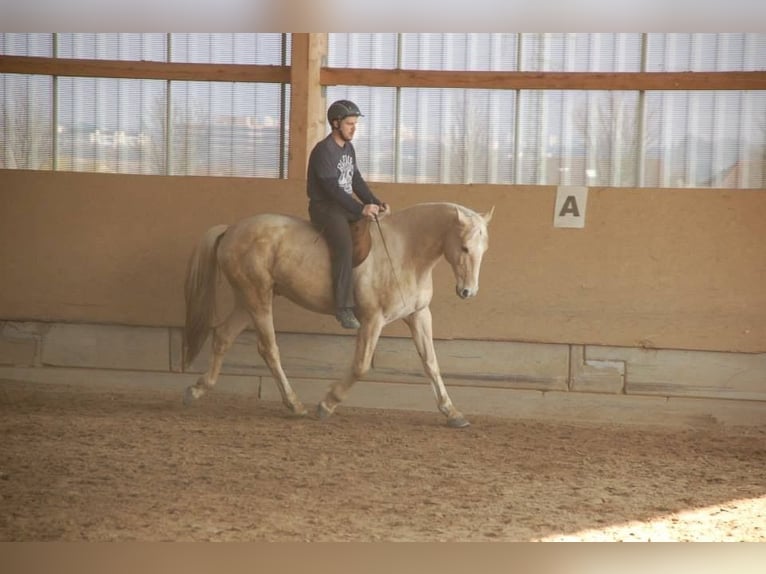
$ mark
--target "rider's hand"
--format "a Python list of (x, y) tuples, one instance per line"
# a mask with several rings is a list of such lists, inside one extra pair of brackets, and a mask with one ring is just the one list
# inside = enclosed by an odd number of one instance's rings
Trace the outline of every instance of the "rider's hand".
[(376, 218), (380, 210), (379, 206), (375, 204), (365, 204), (362, 211), (362, 215), (372, 220)]

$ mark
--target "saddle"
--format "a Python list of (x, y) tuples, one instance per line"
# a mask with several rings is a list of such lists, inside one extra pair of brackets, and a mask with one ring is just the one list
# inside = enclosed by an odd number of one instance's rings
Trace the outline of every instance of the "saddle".
[(352, 265), (354, 268), (361, 264), (366, 259), (370, 252), (372, 243), (371, 238), (370, 226), (371, 222), (368, 218), (363, 218), (349, 223), (351, 234), (353, 247), (352, 254)]

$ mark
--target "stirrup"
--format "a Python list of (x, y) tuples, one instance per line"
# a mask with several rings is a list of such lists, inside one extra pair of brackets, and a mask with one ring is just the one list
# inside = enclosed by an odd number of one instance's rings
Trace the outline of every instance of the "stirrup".
[(345, 308), (339, 309), (336, 313), (336, 318), (342, 327), (346, 329), (357, 329), (360, 327), (360, 323), (354, 315), (352, 308)]

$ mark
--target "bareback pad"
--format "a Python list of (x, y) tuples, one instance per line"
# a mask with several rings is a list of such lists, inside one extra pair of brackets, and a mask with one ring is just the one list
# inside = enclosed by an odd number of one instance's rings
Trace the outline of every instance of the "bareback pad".
[(370, 220), (367, 218), (363, 218), (349, 223), (353, 245), (352, 250), (352, 266), (356, 267), (362, 263), (367, 257), (371, 249), (371, 243)]

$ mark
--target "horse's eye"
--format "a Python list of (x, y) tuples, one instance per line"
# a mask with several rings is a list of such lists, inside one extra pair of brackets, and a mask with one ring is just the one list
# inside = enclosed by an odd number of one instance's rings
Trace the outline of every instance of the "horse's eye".
[(464, 253), (468, 253), (469, 251), (469, 250), (467, 246), (462, 246), (461, 248)]

